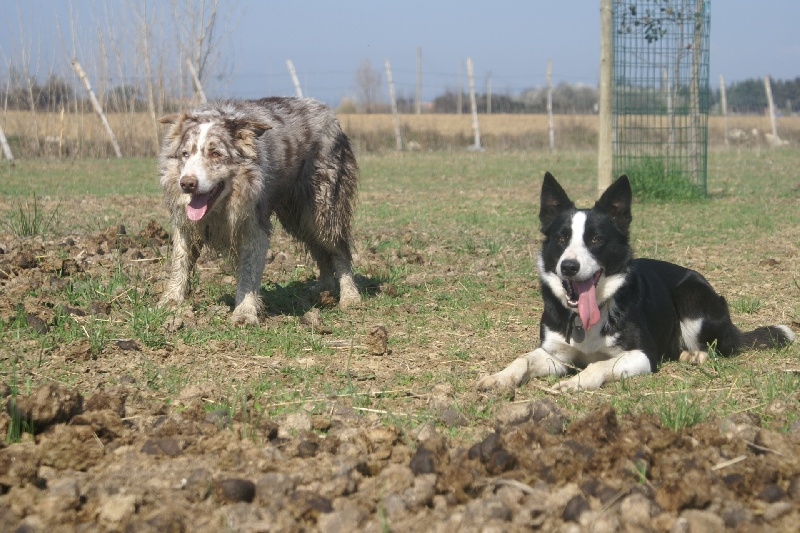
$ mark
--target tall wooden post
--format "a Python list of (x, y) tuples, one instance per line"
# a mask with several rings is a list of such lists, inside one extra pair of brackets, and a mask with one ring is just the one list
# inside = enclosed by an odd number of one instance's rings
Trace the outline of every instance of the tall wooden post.
[(421, 47), (417, 47), (417, 68), (416, 89), (415, 114), (421, 114), (421, 59)]
[(552, 67), (552, 60), (548, 58), (546, 69), (546, 83), (547, 97), (546, 108), (548, 116), (548, 133), (550, 150), (555, 150), (554, 141), (553, 111), (552, 108), (552, 85), (551, 81)]
[(397, 108), (392, 77), (390, 63), (388, 59), (385, 59), (385, 67), (387, 78), (387, 82), (389, 93), (390, 105), (393, 116), (394, 122), (396, 141), (396, 149), (400, 152), (402, 149), (402, 142)]
[(477, 106), (475, 97), (474, 84), (473, 70), (471, 58), (467, 57), (466, 63), (470, 101), (472, 113), (472, 117), (474, 136), (474, 145), (469, 148), (477, 150), (482, 150), (480, 140), (480, 134), (477, 111)]
[(457, 103), (456, 102), (457, 110), (457, 114), (462, 114), (463, 110), (463, 100), (462, 102), (463, 94), (462, 66), (459, 62), (458, 84)]
[(3, 131), (2, 127), (0, 127), (0, 145), (2, 148), (3, 153), (6, 159), (11, 160), (15, 159), (14, 158), (9, 145), (6, 137)]
[(724, 138), (726, 147), (730, 146), (729, 145), (729, 136), (728, 123), (727, 108), (726, 91), (724, 77), (723, 75), (720, 75), (720, 84), (721, 106), (721, 112), (723, 116), (724, 132)]
[(122, 156), (121, 151), (110, 125), (104, 113), (100, 104), (95, 95), (87, 76), (76, 59), (71, 63), (79, 76), (89, 95), (90, 100), (93, 106), (108, 134), (117, 158), (121, 158)]
[(612, 79), (613, 59), (612, 36), (612, 15), (611, 0), (600, 0), (600, 73), (599, 96), (599, 124), (598, 147), (598, 172), (597, 181), (598, 197), (612, 182), (613, 163), (612, 126)]
[(492, 114), (492, 81), (491, 70), (487, 77), (486, 101), (486, 114)]
[(290, 59), (287, 59), (286, 63), (295, 88), (295, 92), (297, 97), (302, 98), (303, 94), (298, 77), (297, 76), (293, 63)]
[(769, 75), (764, 77), (765, 90), (767, 98), (768, 104), (768, 109), (770, 117), (772, 130), (772, 134), (776, 140), (778, 138), (775, 109), (774, 104), (771, 88), (771, 85)]
[(705, 171), (701, 154), (705, 152), (705, 145), (706, 139), (701, 139), (701, 134), (700, 85), (699, 72), (701, 57), (701, 46), (703, 34), (703, 26), (702, 19), (704, 0), (696, 0), (693, 32), (692, 39), (692, 55), (690, 88), (690, 124), (689, 169), (690, 181), (695, 184), (700, 184), (701, 176), (704, 180)]

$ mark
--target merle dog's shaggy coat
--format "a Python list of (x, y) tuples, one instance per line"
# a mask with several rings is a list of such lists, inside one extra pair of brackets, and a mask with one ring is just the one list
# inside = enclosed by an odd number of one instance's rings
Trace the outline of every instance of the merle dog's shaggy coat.
[(632, 194), (628, 178), (623, 175), (603, 193), (592, 209), (577, 209), (553, 176), (547, 173), (542, 186), (539, 218), (544, 239), (537, 261), (544, 307), (540, 329), (540, 347), (516, 359), (501, 372), (482, 378), (479, 388), (516, 387), (534, 376), (562, 376), (575, 369), (578, 374), (555, 385), (556, 390), (595, 389), (607, 382), (656, 370), (662, 361), (679, 359), (700, 362), (706, 359), (708, 346), (713, 345), (720, 354), (728, 356), (742, 349), (787, 345), (794, 340), (794, 333), (785, 325), (760, 327), (744, 333), (732, 323), (726, 302), (698, 272), (670, 263), (649, 259), (633, 259), (629, 241)]
[(161, 303), (180, 303), (188, 293), (191, 273), (202, 248), (206, 246), (229, 255), (236, 263), (238, 277), (232, 321), (236, 324), (257, 324), (261, 301), (259, 293), (271, 228), (270, 218), (273, 213), (289, 233), (306, 244), (320, 271), (317, 290), (335, 290), (338, 279), (339, 303), (344, 308), (359, 303), (360, 297), (351, 272), (350, 227), (359, 170), (351, 145), (330, 108), (312, 99), (275, 97), (243, 102), (232, 101), (203, 105), (184, 113), (163, 117), (160, 122), (172, 125), (164, 139), (159, 159), (159, 173), (166, 206), (170, 212), (173, 225), (173, 253), (171, 271)]

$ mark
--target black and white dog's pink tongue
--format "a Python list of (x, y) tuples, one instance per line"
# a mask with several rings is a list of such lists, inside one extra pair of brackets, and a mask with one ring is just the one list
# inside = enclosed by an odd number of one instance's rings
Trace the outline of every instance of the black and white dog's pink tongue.
[(588, 331), (595, 324), (600, 321), (600, 313), (599, 306), (597, 305), (595, 288), (593, 277), (583, 281), (572, 281), (572, 285), (573, 289), (578, 296), (578, 313), (581, 319), (584, 329)]
[(191, 201), (186, 206), (186, 213), (188, 218), (193, 221), (200, 220), (206, 213), (208, 207), (209, 193), (204, 194), (191, 195)]

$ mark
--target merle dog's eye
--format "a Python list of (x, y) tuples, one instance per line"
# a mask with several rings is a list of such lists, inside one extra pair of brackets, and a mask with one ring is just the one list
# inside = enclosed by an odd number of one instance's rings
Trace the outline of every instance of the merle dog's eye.
[(181, 153), (181, 157), (184, 159), (187, 159), (189, 156), (190, 155), (188, 151), (187, 150), (183, 150)]
[(221, 152), (217, 150), (213, 150), (210, 154), (211, 157), (215, 159), (222, 157), (222, 156)]

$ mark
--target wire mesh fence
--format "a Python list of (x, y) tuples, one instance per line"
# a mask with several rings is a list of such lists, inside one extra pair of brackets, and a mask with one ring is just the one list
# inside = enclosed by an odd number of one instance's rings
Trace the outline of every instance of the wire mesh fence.
[(614, 53), (612, 89), (613, 139), (613, 166), (615, 175), (627, 174), (642, 195), (673, 197), (705, 195), (706, 190), (708, 119), (710, 95), (709, 84), (709, 35), (710, 13), (708, 0), (615, 0), (612, 7), (613, 49)]

